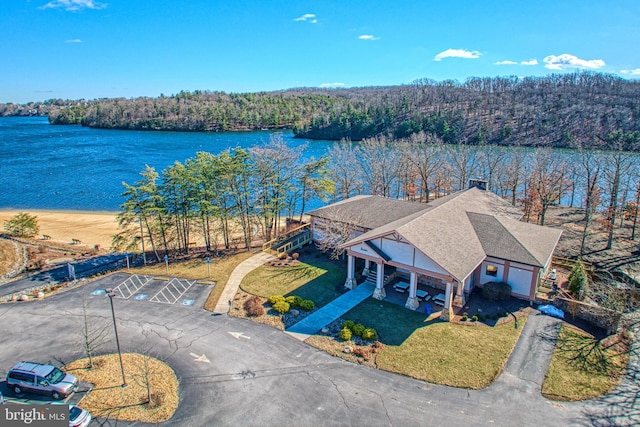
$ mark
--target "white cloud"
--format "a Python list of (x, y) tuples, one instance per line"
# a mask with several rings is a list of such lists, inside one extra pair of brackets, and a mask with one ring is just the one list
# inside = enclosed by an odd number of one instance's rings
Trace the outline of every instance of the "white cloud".
[(108, 4), (99, 2), (92, 0), (51, 0), (46, 4), (40, 7), (40, 9), (58, 8), (62, 8), (68, 11), (74, 12), (83, 9), (92, 9), (97, 10), (106, 8)]
[(505, 60), (501, 61), (498, 61), (493, 64), (497, 65), (513, 65), (517, 64), (517, 62), (509, 60)]
[(317, 23), (316, 15), (314, 14), (308, 13), (294, 19), (294, 21), (307, 21), (313, 24)]
[(66, 40), (65, 43), (82, 43), (82, 40), (80, 39), (68, 39), (70, 40)]
[(600, 59), (585, 60), (570, 54), (563, 54), (559, 55), (549, 55), (543, 59), (546, 68), (553, 70), (561, 70), (567, 68), (584, 68), (597, 69), (606, 65), (604, 61)]
[(360, 35), (358, 38), (361, 40), (378, 40), (381, 38), (371, 35)]
[(448, 49), (444, 51), (437, 54), (434, 58), (435, 61), (440, 61), (445, 58), (452, 57), (464, 58), (469, 59), (475, 59), (480, 57), (481, 53), (477, 51), (470, 51), (462, 49)]
[(536, 58), (534, 58), (527, 61), (521, 61), (521, 64), (524, 65), (530, 66), (539, 64)]
[(333, 83), (323, 83), (319, 86), (322, 88), (327, 88), (344, 87), (345, 85), (346, 84), (339, 82), (335, 82)]
[(634, 75), (640, 75), (640, 68), (635, 68), (637, 69), (627, 70), (621, 70), (621, 73), (625, 74)]

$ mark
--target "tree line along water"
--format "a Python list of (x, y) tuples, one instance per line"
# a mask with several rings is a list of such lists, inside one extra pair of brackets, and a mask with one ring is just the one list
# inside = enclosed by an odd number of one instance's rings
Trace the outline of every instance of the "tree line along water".
[[(161, 172), (177, 161), (183, 163), (195, 157), (198, 152), (217, 154), (233, 148), (249, 149), (268, 145), (275, 136), (291, 149), (301, 153), (301, 161), (328, 156), (330, 175), (336, 183), (336, 193), (324, 200), (313, 199), (305, 206), (307, 210), (356, 194), (375, 194), (423, 201), (464, 187), (470, 178), (486, 179), (492, 191), (504, 197), (522, 202), (529, 187), (529, 178), (535, 172), (548, 174), (547, 180), (556, 179), (557, 196), (553, 203), (578, 206), (585, 205), (586, 185), (582, 153), (576, 150), (517, 148), (490, 146), (458, 146), (435, 144), (427, 137), (417, 135), (401, 143), (381, 138), (355, 143), (298, 139), (289, 131), (227, 132), (213, 133), (158, 132), (96, 129), (78, 126), (51, 126), (45, 117), (0, 117), (0, 150), (3, 160), (0, 181), (4, 190), (0, 194), (0, 208), (118, 211), (125, 200), (121, 195), (124, 191), (123, 182), (134, 184), (147, 165)], [(619, 184), (618, 198), (620, 206), (633, 201), (638, 181), (638, 154), (625, 153)], [(592, 163), (596, 159), (603, 164), (597, 178), (600, 191), (599, 208), (606, 209), (612, 178), (610, 152), (593, 152)], [(547, 172), (540, 170), (542, 161), (548, 163)]]

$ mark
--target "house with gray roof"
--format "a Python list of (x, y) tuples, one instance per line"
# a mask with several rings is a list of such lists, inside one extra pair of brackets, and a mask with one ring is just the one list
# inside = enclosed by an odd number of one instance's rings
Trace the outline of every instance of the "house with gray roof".
[[(346, 225), (351, 227), (351, 237), (341, 245), (348, 257), (348, 272), (345, 286), (350, 289), (357, 285), (355, 278), (355, 260), (365, 260), (364, 276), (374, 273), (376, 286), (373, 296), (379, 299), (386, 298), (384, 277), (390, 269), (395, 276), (406, 279), (408, 297), (405, 306), (415, 310), (419, 305), (419, 297), (426, 294), (420, 288), (428, 287), (442, 290), (443, 317), (449, 318), (453, 306), (462, 307), (472, 289), (490, 282), (501, 281), (509, 284), (515, 297), (534, 300), (537, 286), (550, 265), (552, 256), (561, 234), (561, 230), (521, 222), (522, 212), (490, 191), (472, 187), (435, 200), (427, 204), (404, 201), (376, 196), (357, 196), (310, 212), (314, 240), (318, 241), (331, 234), (331, 229)], [(372, 272), (372, 264), (376, 264), (376, 269)]]

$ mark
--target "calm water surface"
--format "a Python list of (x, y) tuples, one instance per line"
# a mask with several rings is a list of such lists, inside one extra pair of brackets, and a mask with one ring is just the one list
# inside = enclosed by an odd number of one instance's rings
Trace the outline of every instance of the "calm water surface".
[[(268, 143), (273, 131), (254, 132), (204, 133), (130, 131), (95, 129), (78, 126), (52, 126), (45, 117), (1, 117), (0, 125), (0, 208), (89, 210), (98, 211), (117, 211), (123, 200), (120, 195), (123, 191), (122, 182), (133, 183), (140, 179), (139, 174), (147, 164), (154, 167), (159, 172), (176, 161), (183, 162), (200, 151), (207, 151), (215, 154), (230, 148), (238, 147), (247, 148)], [(291, 131), (279, 132), (290, 147), (300, 147), (308, 142), (304, 157), (322, 156), (334, 142), (294, 139)]]

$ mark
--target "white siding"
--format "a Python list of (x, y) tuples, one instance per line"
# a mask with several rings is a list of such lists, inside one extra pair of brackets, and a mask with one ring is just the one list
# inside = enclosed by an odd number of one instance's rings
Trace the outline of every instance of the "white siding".
[[(480, 284), (484, 284), (489, 282), (502, 281), (503, 277), (504, 270), (504, 266), (502, 262), (500, 263), (492, 261), (485, 261), (481, 264), (480, 277)], [(491, 266), (496, 267), (497, 269), (495, 276), (487, 274), (487, 267)]]
[(365, 255), (371, 258), (371, 257), (375, 259), (380, 259), (379, 255), (371, 248), (367, 245), (363, 243), (349, 247), (351, 248), (349, 249), (355, 253)]
[(415, 252), (415, 267), (428, 271), (432, 271), (432, 272), (447, 276), (449, 275), (449, 273), (419, 251), (417, 249)]
[(510, 267), (508, 273), (508, 278), (507, 282), (512, 288), (512, 293), (525, 296), (530, 296), (532, 277), (532, 271), (523, 269), (516, 267)]
[(394, 240), (382, 239), (382, 246), (379, 246), (380, 239), (376, 239), (375, 244), (395, 262), (411, 266), (413, 263), (413, 258), (414, 248), (412, 245)]

